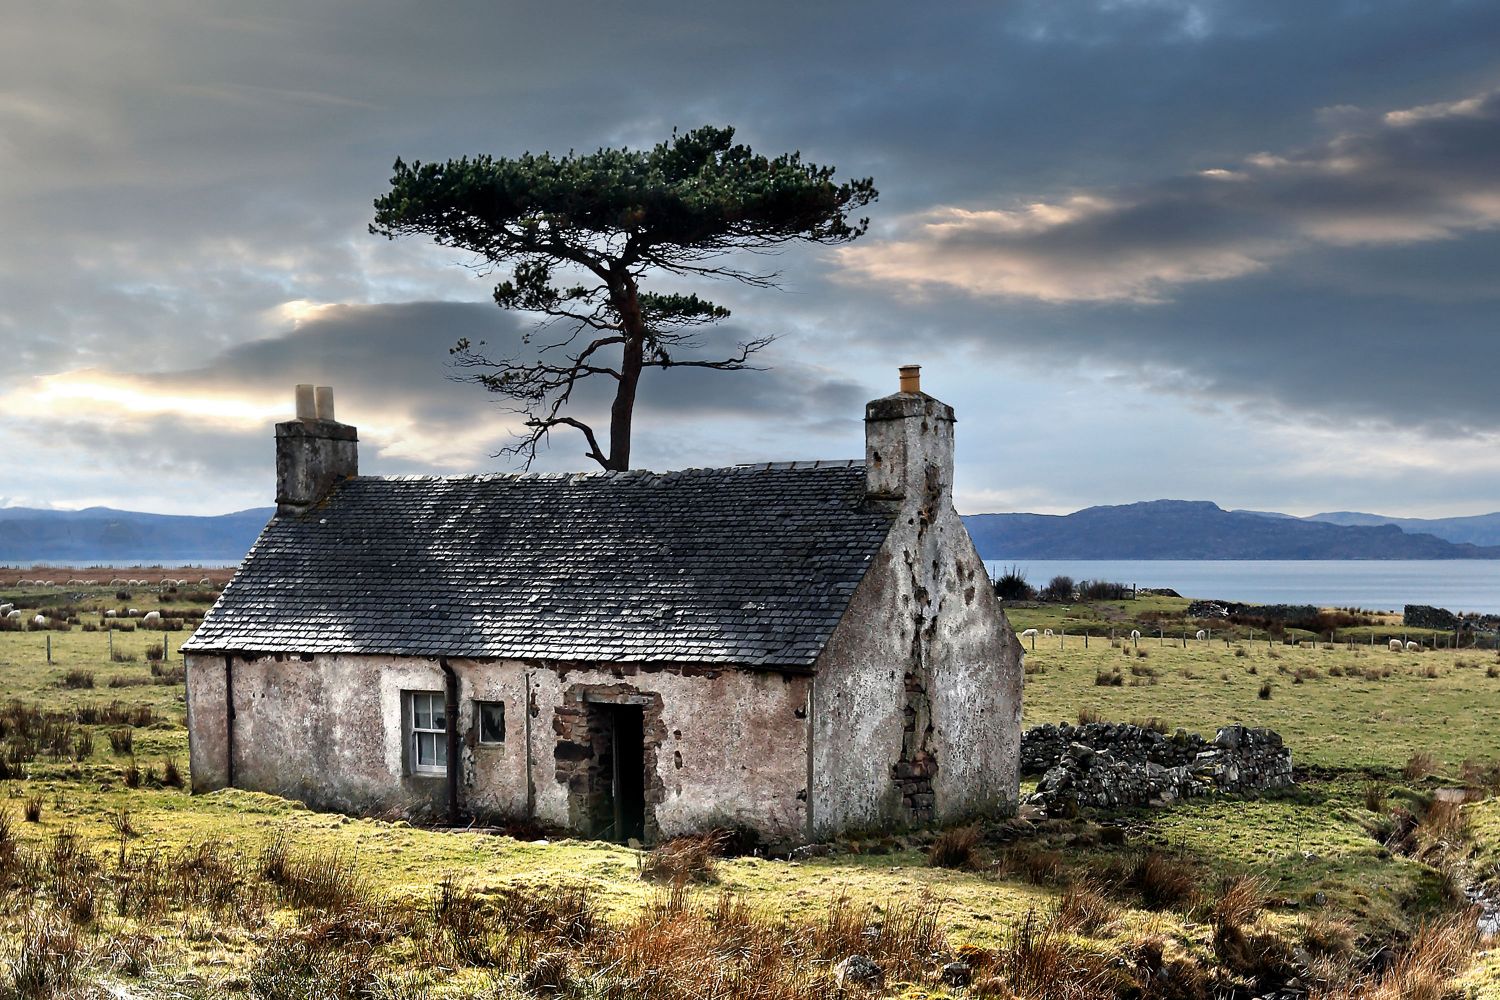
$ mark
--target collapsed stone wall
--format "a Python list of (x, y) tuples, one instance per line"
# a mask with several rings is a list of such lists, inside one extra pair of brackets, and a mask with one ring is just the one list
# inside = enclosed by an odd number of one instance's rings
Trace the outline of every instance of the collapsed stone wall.
[(1129, 724), (1095, 723), (1077, 727), (1066, 724), (1037, 726), (1023, 734), (1021, 754), (1023, 772), (1043, 774), (1036, 791), (1027, 801), (1053, 815), (1065, 814), (1082, 807), (1105, 808), (1166, 804), (1187, 797), (1283, 788), (1293, 784), (1291, 755), (1278, 733), (1268, 729), (1232, 726), (1219, 729), (1213, 742), (1180, 729), (1170, 736)]

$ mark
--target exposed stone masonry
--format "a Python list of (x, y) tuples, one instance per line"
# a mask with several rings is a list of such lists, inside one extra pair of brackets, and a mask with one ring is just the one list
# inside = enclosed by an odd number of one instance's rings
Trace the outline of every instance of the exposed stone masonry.
[(1081, 807), (1106, 808), (1166, 804), (1186, 797), (1281, 788), (1293, 785), (1291, 755), (1278, 734), (1268, 729), (1232, 726), (1219, 729), (1212, 743), (1181, 729), (1171, 736), (1123, 723), (1093, 723), (1077, 727), (1066, 723), (1036, 727), (1022, 734), (1021, 771), (1043, 774), (1036, 791), (1027, 801), (1054, 815), (1069, 813)]

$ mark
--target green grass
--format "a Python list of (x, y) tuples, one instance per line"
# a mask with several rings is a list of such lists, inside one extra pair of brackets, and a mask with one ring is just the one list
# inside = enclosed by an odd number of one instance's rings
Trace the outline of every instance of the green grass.
[[(1493, 652), (1468, 650), (1391, 653), (1388, 648), (1268, 645), (1264, 642), (1226, 643), (1188, 640), (1187, 647), (1153, 638), (1140, 640), (1141, 659), (1132, 648), (1112, 648), (1107, 640), (1092, 639), (1085, 651), (1081, 637), (1038, 639), (1035, 652), (1029, 652), (1023, 716), (1027, 725), (1075, 719), (1085, 707), (1117, 721), (1159, 716), (1170, 726), (1210, 733), (1217, 726), (1235, 724), (1270, 727), (1283, 734), (1297, 763), (1338, 770), (1399, 770), (1416, 751), (1429, 750), (1454, 768), (1465, 759), (1496, 757), (1493, 730), (1500, 717), (1500, 679), (1487, 676), (1488, 667), (1500, 664)], [(1118, 669), (1125, 676), (1122, 687), (1097, 686), (1096, 675)], [(1257, 697), (1264, 682), (1272, 685), (1270, 700)]]
[[(1466, 758), (1493, 758), (1500, 684), (1486, 669), (1500, 662), (1490, 651), (1391, 653), (1385, 649), (1188, 642), (1187, 647), (1142, 639), (1143, 658), (1098, 636), (1113, 624), (1123, 633), (1142, 610), (1172, 615), (1187, 603), (1167, 597), (1013, 611), (1013, 626), (1094, 631), (1094, 638), (1040, 639), (1027, 657), (1024, 723), (1075, 719), (1085, 707), (1115, 721), (1152, 717), (1209, 735), (1220, 724), (1268, 726), (1282, 732), (1298, 765), (1316, 768), (1312, 778), (1292, 794), (1252, 799), (1194, 799), (1171, 808), (1126, 813), (1124, 843), (1106, 844), (1093, 821), (1053, 821), (1011, 832), (1023, 849), (1059, 851), (1065, 875), (1112, 870), (1147, 848), (1167, 851), (1198, 872), (1205, 887), (1227, 875), (1249, 873), (1265, 877), (1274, 895), (1267, 925), (1292, 933), (1307, 913), (1326, 907), (1375, 939), (1399, 938), (1443, 907), (1441, 877), (1429, 864), (1390, 854), (1370, 833), (1382, 819), (1363, 806), (1365, 774), (1382, 773), (1400, 796), (1416, 796), (1442, 779), (1403, 787), (1398, 772), (1415, 750), (1432, 750), (1452, 774)], [(134, 830), (129, 849), (171, 851), (211, 842), (253, 858), (277, 835), (301, 852), (346, 853), (384, 898), (423, 904), (443, 875), (487, 898), (512, 887), (584, 886), (614, 920), (629, 920), (662, 891), (637, 876), (637, 852), (614, 845), (568, 839), (528, 842), (481, 832), (439, 832), (394, 822), (317, 813), (282, 799), (233, 789), (195, 797), (180, 789), (123, 785), (128, 756), (113, 754), (102, 726), (84, 760), (35, 761), (26, 780), (0, 783), (0, 808), (15, 815), (18, 836), (35, 845), (69, 829), (103, 857), (119, 849), (111, 816), (128, 809)], [(692, 891), (706, 900), (727, 890), (763, 912), (792, 920), (818, 917), (839, 897), (889, 904), (929, 896), (941, 900), (940, 922), (951, 943), (998, 946), (1027, 912), (1052, 910), (1064, 887), (1055, 879), (1037, 883), (996, 870), (952, 871), (927, 867), (921, 840), (846, 840), (832, 856), (793, 861), (748, 858), (721, 861), (716, 884)], [(181, 685), (144, 684), (110, 689), (109, 677), (150, 678), (144, 651), (162, 632), (115, 633), (116, 650), (136, 654), (135, 662), (111, 663), (107, 635), (74, 631), (53, 634), (53, 663), (45, 662), (45, 633), (0, 632), (0, 692), (62, 712), (101, 704), (149, 705), (164, 719), (134, 733), (136, 763), (157, 770), (168, 757), (187, 768)], [(1162, 936), (1182, 954), (1210, 955), (1209, 929), (1195, 908), (1153, 912), (1125, 899), (1114, 924), (1089, 939), (1094, 949), (1119, 949), (1143, 935)], [(214, 982), (234, 980), (257, 947), (253, 934), (217, 944), (186, 935), (187, 920), (173, 917), (151, 931), (176, 944), (172, 966)], [(1482, 875), (1500, 872), (1500, 799), (1471, 804), (1474, 866)], [(39, 793), (44, 803), (41, 823), (20, 823), (21, 801)], [(93, 689), (61, 686), (70, 669), (94, 672)], [(1126, 680), (1120, 687), (1095, 685), (1096, 675), (1118, 669)], [(0, 940), (16, 929), (16, 908), (0, 917)], [(1001, 859), (1008, 845), (992, 843), (984, 849), (989, 860)], [(166, 633), (174, 650), (189, 632)], [(1269, 701), (1257, 696), (1265, 680), (1273, 686)]]

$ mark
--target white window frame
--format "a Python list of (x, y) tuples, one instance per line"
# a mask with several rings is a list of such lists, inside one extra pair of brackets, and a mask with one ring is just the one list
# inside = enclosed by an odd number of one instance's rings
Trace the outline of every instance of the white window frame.
[[(442, 691), (407, 691), (406, 736), (408, 771), (414, 775), (447, 775), (447, 727), (446, 694)], [(433, 748), (432, 763), (422, 763), (421, 745), (431, 742)], [(441, 727), (434, 725), (439, 717), (444, 721)]]

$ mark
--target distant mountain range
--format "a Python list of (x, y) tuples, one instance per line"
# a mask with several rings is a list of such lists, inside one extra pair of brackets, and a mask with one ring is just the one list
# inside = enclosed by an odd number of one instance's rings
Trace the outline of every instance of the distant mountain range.
[[(1332, 512), (1300, 517), (1270, 512), (1223, 509), (1208, 501), (1159, 500), (1125, 505), (1091, 507), (1065, 516), (1018, 513), (969, 515), (963, 518), (983, 558), (994, 559), (1500, 559), (1500, 513), (1445, 519), (1390, 518), (1361, 512)], [(275, 510), (267, 506), (218, 516), (161, 515), (98, 507), (75, 511), (0, 507), (0, 562), (93, 561), (103, 564), (151, 562), (237, 561), (245, 554)]]
[[(1500, 539), (1500, 514), (1436, 521), (1385, 519), (1376, 515), (1342, 512), (1302, 518), (1271, 512), (1225, 510), (1208, 501), (1159, 500), (1126, 505), (1090, 507), (1068, 515), (1010, 514), (973, 514), (963, 518), (983, 559), (1352, 559), (1500, 559), (1500, 544), (1474, 544), (1468, 538)], [(1464, 533), (1464, 541), (1441, 536), (1440, 532)], [(1483, 534), (1491, 524), (1496, 535)]]
[(153, 514), (97, 507), (74, 511), (21, 508), (0, 508), (0, 562), (95, 561), (101, 564), (224, 562), (237, 561), (243, 557), (274, 512), (274, 508), (258, 508), (217, 516), (188, 516)]

